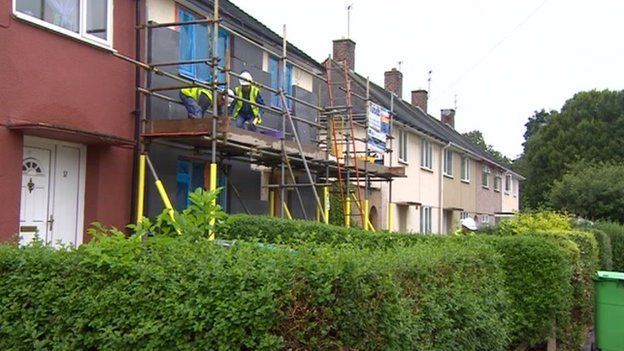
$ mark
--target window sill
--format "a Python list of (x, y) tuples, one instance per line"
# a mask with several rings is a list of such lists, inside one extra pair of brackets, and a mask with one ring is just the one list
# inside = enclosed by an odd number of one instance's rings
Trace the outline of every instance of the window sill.
[(434, 173), (433, 169), (432, 168), (424, 167), (426, 166), (421, 166), (421, 170), (432, 173)]
[(470, 180), (468, 179), (469, 180), (465, 179), (461, 179), (461, 182), (465, 184), (470, 184)]
[(500, 193), (500, 190), (494, 189), (495, 192)]
[(445, 174), (447, 173), (443, 174), (443, 176), (450, 179), (454, 179), (454, 176), (449, 174)]
[(111, 43), (106, 43), (86, 37), (66, 29), (54, 25), (42, 20), (22, 13), (14, 10), (13, 16), (21, 22), (38, 27), (52, 33), (60, 35), (90, 45), (90, 46), (110, 52), (116, 53), (118, 51), (113, 48)]
[(482, 188), (485, 189), (489, 190), (489, 186), (482, 185)]
[(398, 163), (402, 164), (406, 166), (410, 166), (409, 165), (408, 161), (404, 160), (399, 158), (398, 161)]

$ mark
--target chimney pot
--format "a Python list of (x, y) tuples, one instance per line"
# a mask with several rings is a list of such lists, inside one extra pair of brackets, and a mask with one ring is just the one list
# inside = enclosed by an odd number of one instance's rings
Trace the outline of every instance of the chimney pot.
[(390, 69), (392, 70), (384, 72), (384, 85), (385, 89), (395, 94), (400, 98), (402, 98), (402, 89), (403, 77), (402, 73), (395, 68)]
[(354, 70), (355, 58), (355, 48), (356, 44), (353, 40), (349, 39), (338, 39), (333, 41), (333, 60), (340, 62), (346, 62), (349, 69)]
[(455, 112), (457, 112), (453, 109), (442, 109), (441, 112), (441, 120), (444, 124), (448, 125), (453, 128), (455, 127)]
[(419, 107), (426, 113), (427, 113), (428, 103), (428, 92), (427, 90), (419, 89), (420, 90), (415, 90), (411, 92), (411, 102), (413, 106), (415, 106)]

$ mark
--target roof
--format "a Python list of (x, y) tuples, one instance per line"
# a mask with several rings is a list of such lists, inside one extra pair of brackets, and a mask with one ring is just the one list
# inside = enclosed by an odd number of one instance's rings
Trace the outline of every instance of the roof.
[[(442, 142), (449, 143), (454, 146), (494, 165), (523, 179), (523, 177), (498, 162), (495, 157), (485, 150), (475, 144), (451, 127), (443, 123), (436, 118), (426, 113), (421, 109), (409, 103), (395, 95), (393, 107), (393, 112), (397, 119), (403, 123), (429, 136)], [(384, 106), (390, 107), (391, 93), (377, 84), (370, 82), (370, 98), (375, 102)], [(362, 86), (366, 86), (367, 79), (355, 72), (351, 72), (352, 80)]]
[[(250, 32), (278, 47), (282, 46), (283, 38), (258, 20), (240, 8), (230, 1), (226, 0), (220, 0), (219, 5), (220, 17), (226, 20), (230, 24), (234, 25), (240, 30), (246, 34)], [(321, 70), (325, 68), (317, 61), (288, 41), (287, 48), (288, 52), (307, 62), (307, 63)], [(214, 5), (214, 0), (195, 0), (200, 3), (212, 9)]]

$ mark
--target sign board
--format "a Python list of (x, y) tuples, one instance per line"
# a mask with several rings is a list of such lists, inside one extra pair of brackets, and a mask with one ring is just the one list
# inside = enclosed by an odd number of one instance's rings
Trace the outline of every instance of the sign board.
[(390, 124), (391, 116), (390, 111), (374, 103), (369, 103), (369, 106), (367, 114), (368, 120), (368, 127), (367, 131), (369, 152), (379, 154), (375, 157), (380, 160), (387, 148), (387, 136), (390, 132)]

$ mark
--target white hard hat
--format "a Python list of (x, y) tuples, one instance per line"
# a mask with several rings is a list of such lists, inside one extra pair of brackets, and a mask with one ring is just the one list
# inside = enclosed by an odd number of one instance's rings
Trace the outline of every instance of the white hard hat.
[(466, 218), (461, 220), (461, 225), (466, 228), (473, 231), (477, 230), (477, 226), (473, 218)]
[(252, 76), (248, 71), (244, 71), (243, 73), (242, 71), (241, 78), (243, 79), (239, 79), (239, 81), (240, 85), (244, 86), (247, 85), (251, 85), (251, 81), (253, 81), (253, 77)]

